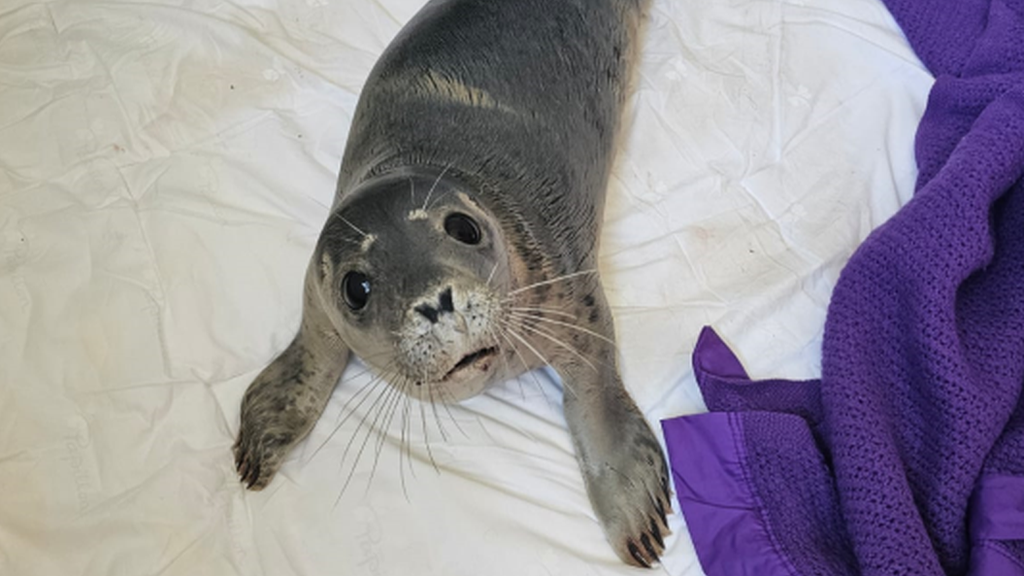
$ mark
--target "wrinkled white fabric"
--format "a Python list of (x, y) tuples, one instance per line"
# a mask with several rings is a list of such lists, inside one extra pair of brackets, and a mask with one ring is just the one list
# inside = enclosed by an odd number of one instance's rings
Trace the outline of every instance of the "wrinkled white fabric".
[[(134, 575), (631, 575), (605, 542), (584, 490), (560, 409), (561, 390), (547, 372), (537, 372), (446, 410), (403, 402), (387, 406), (359, 364), (351, 366), (318, 425), (264, 492), (247, 494), (236, 480), (231, 455), (241, 394), (251, 380), (290, 339), (299, 320), (302, 273), (333, 194), (335, 176), (358, 91), (378, 54), (423, 0), (65, 0), (5, 0), (0, 8), (0, 574), (21, 576)], [(931, 80), (878, 0), (655, 1), (620, 153), (609, 191), (600, 265), (619, 334), (620, 365), (627, 385), (650, 420), (704, 410), (688, 362), (700, 326), (711, 323), (738, 350), (751, 373), (797, 378), (818, 374), (820, 334), (832, 285), (856, 244), (909, 197), (914, 179), (913, 136)], [(675, 514), (661, 573), (701, 574), (681, 517)]]

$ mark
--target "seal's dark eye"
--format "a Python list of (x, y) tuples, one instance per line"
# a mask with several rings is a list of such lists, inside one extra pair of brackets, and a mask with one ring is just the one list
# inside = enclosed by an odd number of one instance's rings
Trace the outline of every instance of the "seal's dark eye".
[(364, 308), (369, 298), (371, 289), (371, 285), (368, 277), (360, 272), (352, 271), (346, 274), (342, 281), (342, 288), (345, 301), (349, 308), (355, 311)]
[(456, 212), (447, 216), (444, 222), (444, 228), (446, 233), (451, 237), (460, 242), (471, 245), (477, 245), (481, 240), (481, 233), (478, 224), (470, 217), (464, 214)]

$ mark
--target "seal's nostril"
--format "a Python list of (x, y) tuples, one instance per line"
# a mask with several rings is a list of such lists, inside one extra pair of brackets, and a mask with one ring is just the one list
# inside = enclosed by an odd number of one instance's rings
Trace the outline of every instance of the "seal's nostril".
[(453, 312), (454, 310), (452, 294), (451, 287), (447, 288), (441, 293), (439, 301), (440, 305), (440, 310), (443, 312)]
[(437, 323), (441, 314), (454, 312), (454, 307), (452, 291), (450, 286), (440, 293), (438, 300), (438, 307), (434, 307), (427, 304), (422, 304), (415, 307), (414, 310), (428, 319), (432, 323)]
[(428, 319), (432, 323), (437, 323), (438, 319), (438, 311), (430, 306), (424, 305), (418, 305), (414, 310), (422, 315)]

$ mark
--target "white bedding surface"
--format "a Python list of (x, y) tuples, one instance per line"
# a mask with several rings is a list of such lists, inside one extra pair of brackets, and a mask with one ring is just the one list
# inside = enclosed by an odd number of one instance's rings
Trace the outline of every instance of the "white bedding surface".
[[(436, 415), (413, 403), (390, 419), (376, 419), (372, 401), (348, 403), (368, 380), (360, 364), (351, 366), (314, 431), (263, 493), (246, 493), (235, 478), (231, 457), (241, 395), (252, 378), (288, 343), (299, 320), (302, 272), (326, 212), (357, 93), (376, 57), (423, 0), (248, 0), (56, 1), (4, 0), (0, 6), (0, 574), (13, 576), (142, 575), (600, 575), (641, 573), (620, 564), (607, 544), (589, 506), (559, 406), (562, 392), (548, 372), (530, 374)], [(700, 326), (712, 324), (733, 345), (753, 376), (814, 377), (819, 372), (820, 338), (830, 292), (844, 263), (860, 241), (910, 197), (914, 179), (913, 136), (931, 80), (878, 0), (655, 0), (623, 146), (610, 188), (600, 263), (619, 334), (621, 368), (626, 383), (660, 435), (659, 419), (704, 410), (688, 361)], [(702, 573), (678, 512), (660, 572), (682, 576)]]

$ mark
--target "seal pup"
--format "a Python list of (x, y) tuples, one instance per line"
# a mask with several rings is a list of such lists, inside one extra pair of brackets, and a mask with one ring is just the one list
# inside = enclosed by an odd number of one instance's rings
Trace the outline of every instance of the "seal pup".
[(240, 431), (234, 448), (237, 469), (247, 488), (259, 490), (269, 484), (289, 450), (309, 432), (320, 415), (352, 352), (401, 392), (423, 400), (455, 402), (481, 392), (489, 384), (547, 364), (563, 379), (565, 415), (590, 500), (609, 542), (626, 563), (649, 567), (662, 553), (671, 503), (662, 448), (622, 383), (616, 364), (613, 321), (596, 270), (597, 242), (614, 145), (648, 0), (432, 0), (404, 27), (374, 67), (361, 94), (344, 152), (335, 199), (305, 274), (303, 319), (295, 339), (252, 383), (242, 399)]

